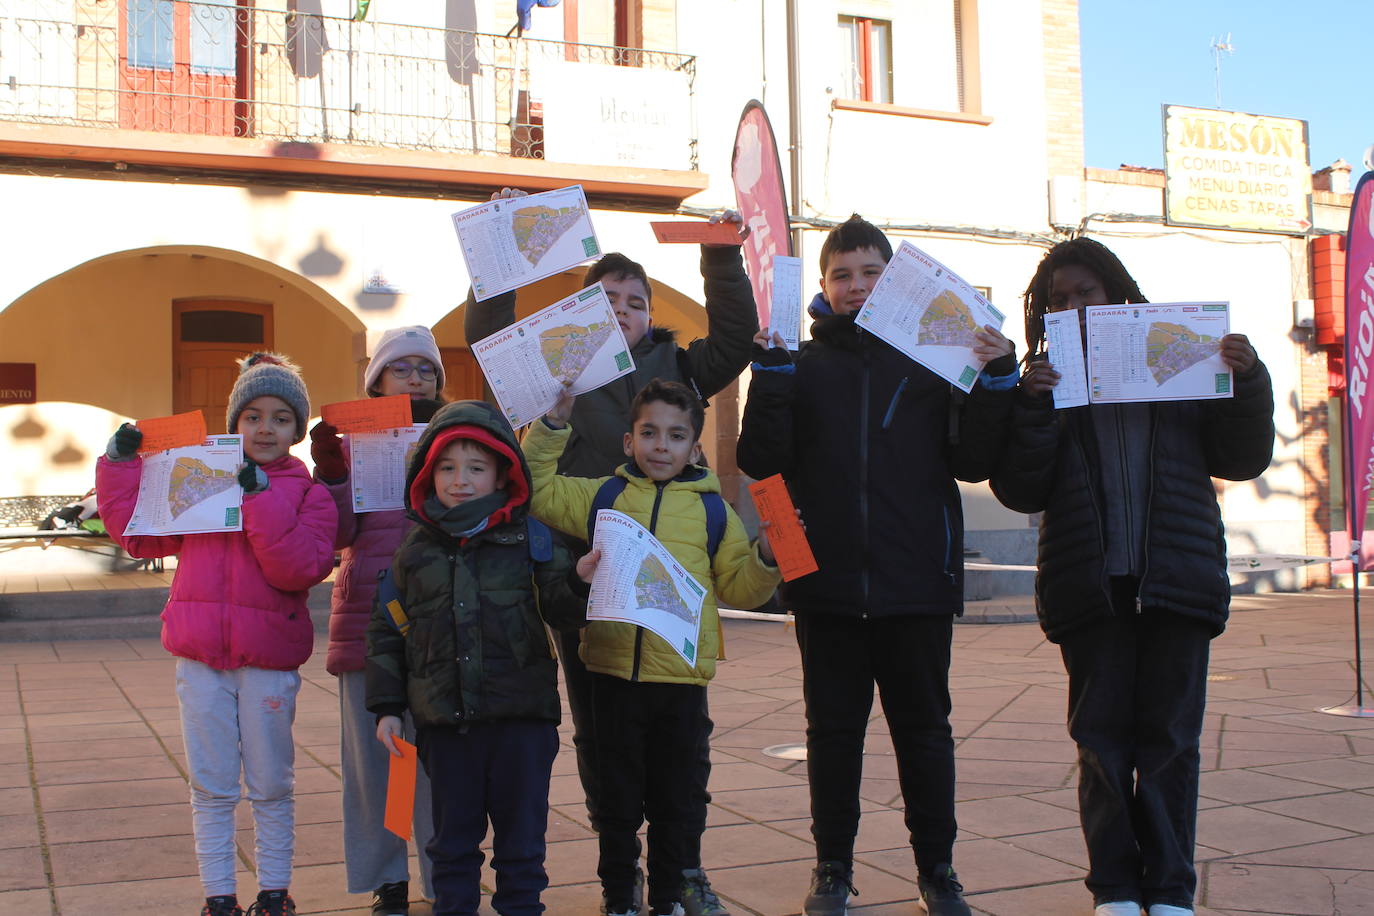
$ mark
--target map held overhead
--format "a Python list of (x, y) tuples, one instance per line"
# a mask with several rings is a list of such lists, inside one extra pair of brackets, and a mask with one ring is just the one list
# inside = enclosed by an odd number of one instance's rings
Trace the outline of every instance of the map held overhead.
[(584, 211), (576, 207), (551, 208), (546, 206), (531, 206), (515, 211), (511, 226), (518, 249), (533, 266), (537, 266), (540, 261), (565, 233), (582, 219)]

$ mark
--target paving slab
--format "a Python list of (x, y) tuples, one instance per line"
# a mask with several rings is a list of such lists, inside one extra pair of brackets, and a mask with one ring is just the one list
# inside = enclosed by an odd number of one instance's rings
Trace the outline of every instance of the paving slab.
[[(0, 643), (0, 912), (70, 916), (195, 911), (199, 900), (172, 662), (152, 636), (138, 638)], [(1312, 707), (1346, 702), (1350, 676), (1349, 595), (1333, 593), (1241, 597), (1227, 633), (1216, 642), (1203, 745), (1204, 770), (1196, 858), (1201, 863), (1198, 916), (1374, 913), (1374, 721), (1323, 716)], [(955, 860), (974, 912), (994, 916), (1090, 916), (1091, 900), (1082, 883), (1087, 858), (1078, 826), (1075, 751), (1064, 731), (1066, 690), (1059, 654), (1032, 623), (986, 623), (956, 627), (951, 687), (957, 741), (959, 838)], [(726, 621), (728, 655), (712, 688), (714, 793), (702, 852), (713, 882), (736, 916), (797, 916), (813, 862), (805, 762), (767, 756), (764, 747), (804, 742), (805, 721), (794, 633), (782, 621)], [(323, 634), (304, 669), (297, 719), (297, 866), (292, 890), (303, 916), (363, 916), (369, 900), (345, 893), (342, 860), (337, 688), (323, 668)], [(892, 745), (876, 703), (866, 753), (852, 916), (920, 915)], [(561, 916), (597, 914), (596, 856), (565, 719), (555, 766), (549, 832), (547, 912)], [(252, 814), (245, 803), (237, 814), (242, 862), (252, 861)], [(243, 900), (256, 892), (254, 875), (245, 867), (238, 876)], [(416, 904), (413, 916), (430, 916), (427, 905)]]

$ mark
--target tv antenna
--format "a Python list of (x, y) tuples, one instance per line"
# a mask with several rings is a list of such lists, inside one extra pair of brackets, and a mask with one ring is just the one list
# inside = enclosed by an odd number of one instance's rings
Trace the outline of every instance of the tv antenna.
[(1220, 109), (1222, 105), (1221, 76), (1221, 62), (1223, 52), (1229, 56), (1233, 54), (1236, 49), (1229, 31), (1224, 40), (1216, 37), (1212, 37), (1210, 46), (1214, 61), (1216, 107)]

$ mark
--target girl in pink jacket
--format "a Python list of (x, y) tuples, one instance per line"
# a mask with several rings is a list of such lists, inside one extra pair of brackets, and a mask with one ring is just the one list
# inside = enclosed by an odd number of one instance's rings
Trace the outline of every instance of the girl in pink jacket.
[[(335, 427), (321, 421), (310, 432), (316, 480), (329, 489), (339, 511), (335, 547), (343, 553), (331, 599), (327, 670), (338, 678), (341, 731), (342, 804), (347, 892), (373, 895), (373, 916), (403, 916), (410, 911), (408, 844), (383, 826), (390, 754), (375, 738), (376, 718), (365, 706), (366, 628), (370, 622), (379, 573), (391, 566), (393, 555), (412, 525), (404, 509), (357, 513), (353, 509), (350, 456)], [(414, 423), (427, 422), (437, 408), (444, 381), (442, 358), (431, 331), (422, 325), (388, 329), (379, 340), (365, 371), (365, 389), (368, 397), (410, 395)], [(414, 836), (423, 894), (432, 899), (431, 868), (426, 846), (433, 834), (429, 781), (421, 768), (417, 776), (414, 818)], [(407, 715), (404, 737), (414, 743), (414, 728)]]
[(294, 849), (294, 751), (292, 728), (300, 679), (297, 669), (311, 655), (314, 634), (307, 606), (308, 590), (332, 570), (336, 509), (328, 492), (313, 482), (303, 462), (287, 453), (291, 445), (302, 440), (310, 412), (306, 387), (297, 368), (279, 354), (255, 353), (241, 361), (241, 373), (229, 397), (227, 429), (242, 436), (245, 464), (237, 479), (243, 488), (242, 531), (171, 536), (124, 536), (137, 500), (142, 461), (136, 455), (143, 433), (127, 423), (114, 434), (97, 467), (98, 500), (109, 534), (134, 558), (179, 555), (178, 567), (162, 617), (162, 645), (177, 658), (177, 691), (190, 779), (196, 852), (206, 899), (201, 916), (246, 916), (236, 900), (235, 809), (245, 784), (254, 815), (259, 893), (247, 916), (292, 916), (297, 910), (288, 892)]

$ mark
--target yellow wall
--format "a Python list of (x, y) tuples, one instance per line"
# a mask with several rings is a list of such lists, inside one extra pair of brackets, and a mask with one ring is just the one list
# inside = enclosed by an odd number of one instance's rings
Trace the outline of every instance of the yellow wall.
[(92, 463), (120, 419), (164, 416), (173, 410), (172, 302), (179, 298), (223, 297), (273, 303), (274, 347), (292, 357), (303, 369), (316, 414), (321, 404), (360, 396), (364, 333), (362, 323), (335, 303), (325, 305), (322, 292), (312, 298), (306, 288), (249, 265), (212, 255), (136, 254), (84, 264), (37, 287), (0, 312), (0, 362), (36, 363), (39, 404), (0, 407), (0, 450), (19, 460), (0, 462), (0, 496), (78, 492), (77, 478), (93, 479)]

